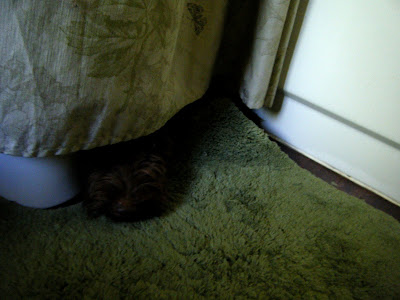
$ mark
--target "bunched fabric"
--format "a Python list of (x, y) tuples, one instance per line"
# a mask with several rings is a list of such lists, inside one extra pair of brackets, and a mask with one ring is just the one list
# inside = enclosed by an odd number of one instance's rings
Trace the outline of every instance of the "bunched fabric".
[(169, 1), (123, 0), (20, 0), (10, 1), (0, 1), (0, 153), (30, 157), (36, 157), (64, 154), (128, 140), (149, 134), (160, 128), (166, 121), (187, 104), (200, 98), (208, 86), (222, 31), (226, 1)]
[(299, 0), (263, 0), (255, 1), (227, 0), (216, 1), (196, 0), (163, 0), (159, 1), (141, 0), (9, 0), (0, 2), (0, 153), (29, 157), (59, 155), (133, 139), (150, 134), (161, 127), (184, 106), (198, 99), (205, 93), (211, 78), (223, 78), (219, 87), (227, 85), (230, 92), (237, 92), (248, 107), (253, 108), (272, 106), (284, 64), (286, 51), (299, 4)]

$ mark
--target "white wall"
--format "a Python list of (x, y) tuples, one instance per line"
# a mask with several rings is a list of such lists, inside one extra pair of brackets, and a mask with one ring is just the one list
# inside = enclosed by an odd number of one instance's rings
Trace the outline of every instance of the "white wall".
[(338, 0), (332, 1), (310, 0), (308, 4), (288, 72), (282, 82), (281, 87), (285, 95), (281, 111), (277, 115), (265, 109), (257, 111), (263, 117), (265, 129), (307, 155), (367, 186), (391, 200), (400, 204), (400, 0), (354, 0), (350, 1)]

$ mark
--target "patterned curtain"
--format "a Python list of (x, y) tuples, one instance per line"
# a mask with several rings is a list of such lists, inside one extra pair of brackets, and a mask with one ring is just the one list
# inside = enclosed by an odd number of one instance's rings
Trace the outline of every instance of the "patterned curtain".
[(250, 108), (260, 108), (264, 106), (271, 107), (277, 89), (290, 36), (300, 0), (267, 0), (251, 1), (231, 0), (229, 3), (224, 33), (221, 47), (216, 64), (215, 76), (216, 80), (224, 89), (238, 91), (243, 102)]
[[(158, 129), (170, 118), (184, 106), (200, 98), (207, 89), (212, 75), (229, 74), (230, 84), (235, 84), (244, 102), (251, 108), (271, 105), (276, 89), (298, 1), (280, 0), (220, 0), (216, 1), (198, 0), (28, 0), (1, 0), (0, 7), (0, 153), (29, 157), (59, 155), (125, 141), (149, 134)], [(220, 46), (219, 59), (215, 60)]]
[(0, 0), (0, 153), (30, 157), (58, 155), (125, 141), (149, 134), (158, 129), (184, 106), (202, 97), (208, 87), (220, 41), (227, 1), (189, 0)]

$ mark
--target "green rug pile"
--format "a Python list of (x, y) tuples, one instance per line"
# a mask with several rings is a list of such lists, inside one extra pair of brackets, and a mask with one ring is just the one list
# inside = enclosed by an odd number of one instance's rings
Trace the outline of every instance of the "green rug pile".
[(341, 299), (400, 299), (400, 224), (393, 218), (335, 189), (299, 167), (292, 161), (227, 99), (212, 99), (195, 103), (181, 112), (188, 134), (175, 158), (170, 178), (171, 210), (165, 216), (137, 223), (113, 223), (104, 218), (88, 220), (80, 204), (52, 210), (38, 210), (26, 208), (4, 201), (0, 202), (0, 299), (36, 298), (41, 299), (213, 299), (290, 299), (294, 298)]

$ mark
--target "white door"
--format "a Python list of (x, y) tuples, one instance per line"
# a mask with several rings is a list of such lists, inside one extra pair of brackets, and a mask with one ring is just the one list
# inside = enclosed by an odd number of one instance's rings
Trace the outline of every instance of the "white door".
[(301, 152), (358, 182), (400, 205), (400, 0), (354, 0), (350, 1), (340, 0), (329, 1), (317, 0), (310, 0), (306, 8), (303, 22), (287, 73), (280, 87), (285, 95), (280, 113), (276, 113), (263, 109), (256, 111), (264, 120), (263, 125), (269, 132)]

